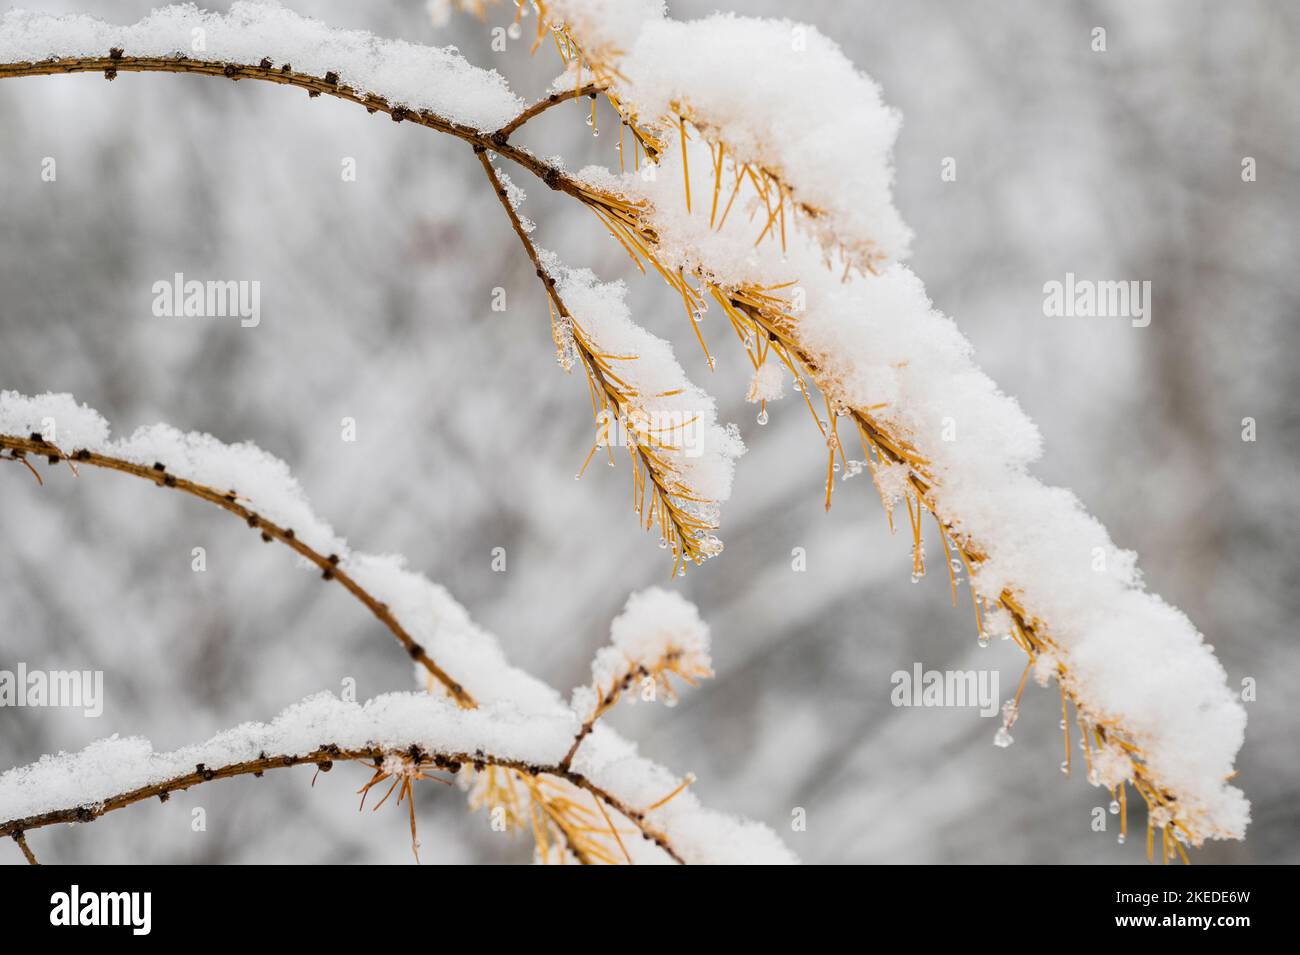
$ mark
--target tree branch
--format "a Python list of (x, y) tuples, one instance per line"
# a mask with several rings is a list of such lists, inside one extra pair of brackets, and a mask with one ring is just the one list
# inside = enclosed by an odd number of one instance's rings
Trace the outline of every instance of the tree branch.
[(29, 454), (47, 458), (52, 464), (62, 460), (120, 472), (151, 481), (161, 487), (171, 487), (213, 504), (244, 520), (250, 527), (261, 531), (263, 541), (277, 540), (320, 568), (324, 579), (336, 581), (357, 599), (393, 634), (409, 655), (440, 683), (461, 706), (469, 708), (476, 706), (474, 698), (460, 683), (443, 670), (411, 636), (383, 602), (374, 597), (340, 566), (337, 555), (325, 555), (307, 545), (296, 536), (292, 528), (282, 528), (260, 516), (254, 510), (241, 504), (235, 490), (223, 491), (169, 474), (161, 463), (150, 468), (121, 459), (84, 450), (76, 450), (69, 454), (35, 434), (27, 438), (0, 434), (0, 451), (9, 451), (12, 459), (31, 465), (25, 458)]
[[(510, 145), (500, 131), (487, 133), (449, 120), (427, 110), (410, 110), (380, 97), (341, 86), (330, 72), (323, 78), (293, 71), (290, 63), (276, 67), (268, 57), (257, 64), (220, 63), (182, 57), (133, 57), (116, 50), (104, 57), (80, 58), (57, 58), (34, 63), (29, 62), (0, 64), (0, 78), (98, 72), (113, 80), (121, 72), (161, 72), (207, 76), (234, 80), (251, 79), (304, 89), (312, 96), (326, 95), (362, 106), (368, 111), (388, 114), (395, 122), (405, 121), (451, 135), (477, 146), (488, 148), (526, 169), (552, 188), (587, 202), (596, 194), (572, 177), (526, 150)], [(529, 118), (527, 110), (512, 122), (517, 125)]]
[(372, 746), (356, 749), (345, 749), (333, 744), (323, 744), (312, 752), (301, 755), (260, 755), (255, 759), (214, 767), (197, 764), (195, 771), (109, 797), (89, 806), (73, 806), (0, 822), (0, 837), (10, 835), (22, 846), (30, 861), (35, 861), (23, 838), (25, 832), (57, 824), (91, 822), (110, 812), (156, 797), (164, 801), (174, 792), (215, 780), (247, 775), (260, 776), (267, 770), (312, 764), (328, 770), (337, 761), (370, 761), (377, 766), (388, 756), (393, 755), (431, 762), (435, 768), (454, 774), (466, 766), (478, 768), (493, 766), (534, 777), (546, 775), (558, 778), (589, 793), (637, 827), (642, 837), (656, 845), (680, 865), (685, 863), (665, 836), (646, 822), (644, 812), (634, 809), (580, 773), (553, 765), (541, 765), (479, 752), (471, 753), (456, 752), (432, 753), (418, 747), (399, 749)]

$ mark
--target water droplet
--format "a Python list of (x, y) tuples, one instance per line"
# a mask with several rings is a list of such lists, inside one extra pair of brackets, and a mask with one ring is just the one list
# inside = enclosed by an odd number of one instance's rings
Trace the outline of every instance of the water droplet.
[(514, 39), (519, 39), (522, 35), (522, 29), (518, 22), (512, 22), (507, 28), (506, 32), (509, 38)]
[(666, 549), (668, 546), (668, 542), (666, 538), (661, 538), (658, 543), (659, 549)]
[(1121, 845), (1125, 844), (1126, 838), (1126, 834), (1122, 832), (1117, 835), (1117, 843)]
[(982, 648), (987, 648), (990, 642), (987, 633), (981, 632), (978, 637), (978, 646)]
[(576, 473), (574, 477), (575, 482), (576, 481), (580, 481), (582, 477), (582, 473)]
[(1006, 748), (1012, 745), (1015, 741), (1005, 726), (997, 731), (994, 738), (994, 745), (1000, 748)]
[(1061, 719), (1058, 723), (1058, 728), (1063, 730), (1067, 727), (1067, 722), (1065, 719)]
[(1064, 774), (1068, 774), (1070, 771), (1070, 762), (1067, 760), (1063, 760), (1060, 765), (1060, 771)]
[(1120, 810), (1120, 803), (1116, 800), (1112, 800), (1109, 805), (1109, 812), (1113, 815), (1119, 814)]
[(756, 420), (759, 425), (767, 425), (769, 418), (767, 411), (764, 409), (759, 411)]

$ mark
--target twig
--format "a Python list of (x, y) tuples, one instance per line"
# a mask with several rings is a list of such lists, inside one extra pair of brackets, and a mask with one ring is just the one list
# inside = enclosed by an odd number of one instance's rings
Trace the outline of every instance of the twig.
[(594, 98), (606, 89), (601, 84), (591, 83), (579, 88), (552, 94), (529, 107), (499, 129), (493, 135), (503, 141), (524, 124), (555, 106), (565, 102), (587, 96)]
[[(691, 525), (686, 514), (675, 505), (670, 498), (680, 492), (672, 485), (661, 460), (645, 447), (644, 442), (637, 442), (634, 461), (639, 460), (652, 481), (662, 513), (671, 524), (672, 532), (664, 535), (673, 546), (676, 559), (673, 573), (689, 559), (698, 563), (702, 559), (697, 537), (698, 528)], [(484, 148), (476, 145), (474, 151), (516, 234), (523, 246), (548, 296), (559, 314), (577, 327), (577, 323), (556, 289), (556, 281), (542, 261), (536, 247), (525, 230)], [(574, 342), (588, 374), (613, 406), (616, 418), (621, 416), (626, 407), (627, 397), (614, 384), (602, 369), (600, 356), (594, 353), (584, 335), (574, 334)]]
[(561, 768), (568, 769), (582, 743), (593, 730), (599, 719), (616, 704), (622, 693), (638, 675), (644, 675), (647, 671), (640, 665), (630, 669), (612, 682), (610, 689), (601, 696), (591, 715), (585, 720), (575, 735), (570, 747), (559, 764)]
[(33, 852), (27, 843), (24, 831), (19, 830), (12, 833), (12, 838), (19, 846), (25, 858), (30, 865), (40, 865)]
[(0, 450), (8, 450), (22, 461), (28, 452), (46, 457), (51, 461), (64, 460), (120, 472), (148, 480), (160, 486), (173, 488), (212, 503), (247, 522), (249, 526), (260, 531), (264, 540), (277, 540), (320, 568), (325, 579), (335, 580), (361, 602), (393, 634), (409, 655), (435, 678), (462, 707), (471, 708), (477, 704), (471, 694), (436, 663), (395, 617), (386, 604), (374, 597), (340, 566), (338, 556), (322, 554), (299, 539), (291, 528), (281, 528), (240, 503), (235, 491), (223, 491), (169, 474), (164, 468), (152, 468), (82, 449), (66, 453), (50, 442), (34, 437), (25, 438), (0, 434)]

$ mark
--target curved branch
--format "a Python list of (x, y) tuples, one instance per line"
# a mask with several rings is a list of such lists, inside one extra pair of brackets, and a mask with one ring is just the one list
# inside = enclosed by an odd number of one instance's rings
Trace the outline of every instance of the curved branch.
[(213, 504), (246, 521), (249, 526), (261, 531), (263, 541), (277, 540), (320, 568), (324, 579), (335, 580), (364, 605), (393, 634), (409, 655), (440, 683), (461, 706), (471, 708), (477, 705), (470, 693), (435, 662), (390, 611), (387, 605), (373, 596), (340, 566), (337, 555), (321, 553), (297, 538), (292, 528), (283, 528), (261, 517), (257, 512), (241, 503), (235, 491), (223, 491), (169, 474), (161, 462), (150, 468), (121, 459), (81, 449), (68, 454), (36, 433), (27, 438), (0, 434), (0, 451), (9, 450), (11, 458), (32, 467), (26, 459), (27, 453), (43, 457), (54, 463), (63, 460), (120, 472), (148, 480), (162, 487), (171, 487)]
[[(918, 510), (922, 504), (935, 519), (946, 545), (950, 541), (967, 568), (976, 568), (986, 560), (985, 552), (979, 543), (954, 531), (954, 521), (940, 513), (931, 492), (934, 482), (928, 473), (925, 461), (919, 458), (911, 447), (866, 411), (853, 407), (850, 412), (864, 444), (873, 448), (882, 459), (909, 468), (908, 482), (918, 502)], [(818, 364), (792, 333), (787, 317), (745, 298), (734, 295), (726, 296), (726, 304), (746, 317), (761, 333), (780, 345), (793, 361), (820, 386), (824, 377)], [(1177, 806), (1177, 797), (1155, 779), (1141, 759), (1131, 758), (1141, 752), (1127, 740), (1122, 726), (1096, 719), (1091, 725), (1100, 741), (1113, 740), (1129, 753), (1133, 772), (1131, 783), (1150, 807), (1157, 807), (1172, 812)], [(996, 602), (1007, 612), (1013, 623), (1012, 634), (1032, 664), (1038, 653), (1059, 648), (1047, 634), (1044, 623), (1027, 611), (1010, 588), (1000, 594)], [(1069, 671), (1060, 663), (1058, 673), (1064, 699), (1069, 699), (1081, 714), (1084, 709), (1076, 692), (1069, 684)], [(1168, 827), (1192, 835), (1186, 820), (1171, 818)], [(1066, 757), (1070, 756), (1067, 736)]]
[(123, 72), (159, 72), (208, 76), (233, 80), (252, 79), (303, 89), (312, 97), (326, 95), (362, 106), (370, 113), (381, 112), (387, 114), (396, 122), (406, 121), (451, 135), (480, 147), (489, 148), (526, 169), (552, 188), (588, 202), (593, 195), (592, 191), (570, 176), (524, 149), (510, 145), (506, 136), (533, 115), (554, 104), (546, 100), (526, 110), (499, 131), (485, 132), (447, 119), (427, 110), (412, 110), (390, 103), (387, 99), (340, 85), (333, 72), (320, 77), (293, 71), (289, 63), (276, 67), (268, 57), (257, 64), (226, 63), (198, 60), (182, 56), (166, 57), (138, 57), (125, 55), (122, 50), (112, 50), (107, 56), (83, 58), (56, 58), (44, 61), (0, 64), (0, 78), (87, 73), (102, 73), (110, 80)]
[(255, 759), (214, 767), (198, 764), (193, 772), (111, 796), (90, 806), (75, 806), (53, 810), (27, 817), (0, 822), (0, 837), (13, 836), (31, 859), (30, 850), (25, 848), (25, 832), (53, 825), (91, 822), (110, 812), (156, 797), (164, 802), (174, 792), (215, 780), (247, 775), (260, 776), (267, 770), (310, 764), (329, 770), (336, 761), (371, 761), (378, 766), (386, 756), (395, 755), (432, 763), (435, 768), (454, 774), (466, 765), (478, 768), (493, 766), (532, 776), (553, 776), (584, 790), (637, 826), (643, 838), (654, 843), (677, 863), (684, 864), (685, 860), (676, 852), (665, 836), (646, 823), (644, 812), (634, 809), (582, 774), (556, 765), (541, 765), (479, 752), (431, 753), (421, 747), (398, 749), (373, 746), (356, 749), (344, 749), (334, 744), (323, 744), (312, 752), (300, 755), (261, 755)]

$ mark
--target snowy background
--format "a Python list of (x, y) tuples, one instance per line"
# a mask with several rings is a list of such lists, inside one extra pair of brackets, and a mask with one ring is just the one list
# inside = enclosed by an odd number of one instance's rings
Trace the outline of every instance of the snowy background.
[[(251, 82), (123, 73), (111, 86), (95, 75), (5, 80), (0, 95), (0, 386), (31, 394), (66, 389), (106, 414), (120, 433), (158, 420), (260, 445), (288, 460), (321, 514), (360, 549), (403, 552), (501, 637), (513, 661), (563, 689), (580, 682), (629, 590), (667, 581), (666, 558), (630, 515), (626, 463), (572, 480), (589, 444), (587, 387), (556, 368), (541, 290), (466, 145), (338, 102)], [(1299, 678), (1296, 470), (1299, 442), (1297, 234), (1300, 9), (1284, 3), (910, 3), (800, 3), (798, 15), (834, 37), (906, 116), (897, 152), (897, 204), (917, 233), (911, 265), (975, 344), (983, 366), (1039, 423), (1048, 445), (1039, 475), (1075, 489), (1121, 545), (1138, 550), (1149, 587), (1186, 611), (1215, 646), (1233, 684), (1258, 681), (1237, 780), (1255, 806), (1247, 842), (1210, 847), (1200, 861), (1300, 862), (1300, 786), (1291, 688)], [(750, 444), (722, 519), (726, 553), (679, 583), (713, 627), (716, 678), (672, 710), (621, 707), (608, 718), (675, 771), (694, 770), (705, 803), (769, 822), (807, 862), (1137, 862), (1143, 846), (1088, 827), (1102, 793), (1062, 774), (1056, 691), (1029, 687), (1011, 749), (991, 746), (996, 723), (969, 710), (893, 708), (889, 675), (897, 669), (997, 668), (1009, 696), (1024, 664), (1009, 642), (979, 649), (968, 604), (953, 610), (941, 571), (912, 586), (907, 539), (892, 538), (866, 479), (839, 484), (832, 514), (822, 513), (823, 447), (806, 414), (787, 399), (761, 428), (743, 397), (748, 377), (717, 316), (703, 324), (721, 359), (710, 377), (679, 305), (656, 281), (641, 280), (591, 215), (520, 178), (541, 242), (606, 278), (629, 277), (637, 320), (672, 341), (693, 379), (707, 385)], [(100, 720), (48, 708), (0, 710), (0, 767), (116, 733), (147, 735), (159, 749), (182, 745), (354, 678), (359, 698), (411, 686), (410, 664), (372, 617), (215, 508), (111, 474), (58, 472), (40, 489), (20, 467), (0, 474), (0, 668), (104, 669), (107, 702)], [(33, 847), (46, 862), (410, 862), (405, 812), (355, 813), (364, 770), (342, 766), (309, 788), (310, 769), (218, 783), (81, 826), (33, 834)], [(532, 100), (559, 70), (554, 54), (491, 51), (489, 27), (509, 22), (505, 7), (434, 30), (422, 2), (300, 2), (293, 8), (336, 25), (457, 47)], [(526, 861), (528, 838), (497, 835), (454, 794), (429, 785), (417, 794), (425, 862)], [(189, 277), (261, 280), (262, 325), (155, 319), (151, 285), (180, 271)], [(1042, 284), (1065, 275), (1153, 281), (1154, 321), (1043, 317)], [(576, 105), (539, 119), (520, 140), (576, 166), (616, 161), (609, 136), (593, 139)], [(149, 2), (26, 3), (133, 22)], [(788, 3), (735, 1), (736, 13), (780, 16)], [(709, 14), (715, 5), (674, 0), (676, 18)], [(1241, 157), (1256, 157), (1258, 182), (1241, 182)], [(207, 548), (208, 572), (191, 572), (192, 547)], [(1107, 28), (1107, 53), (1091, 52), (1092, 27)], [(207, 808), (207, 832), (190, 831), (192, 807)], [(808, 572), (791, 571), (791, 548), (807, 549)], [(792, 808), (807, 809), (807, 832), (790, 832)], [(1258, 442), (1240, 441), (1244, 416), (1257, 419)], [(956, 157), (958, 181), (940, 181), (940, 162)], [(356, 418), (358, 441), (340, 440), (342, 417)], [(58, 182), (40, 180), (45, 156), (58, 160)], [(507, 548), (508, 572), (491, 571), (494, 547)], [(493, 288), (506, 288), (508, 310), (491, 311)], [(341, 181), (343, 158), (356, 159), (357, 182)]]

